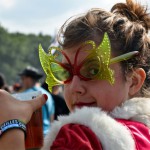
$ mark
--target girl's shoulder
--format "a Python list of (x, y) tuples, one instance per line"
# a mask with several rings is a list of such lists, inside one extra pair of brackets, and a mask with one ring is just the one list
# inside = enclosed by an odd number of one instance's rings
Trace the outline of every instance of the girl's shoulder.
[[(78, 142), (78, 139), (73, 138), (75, 136), (70, 136), (74, 133), (76, 138), (77, 136), (81, 141), (87, 139), (92, 142), (93, 144), (93, 140), (88, 137), (96, 137), (97, 140), (94, 141), (99, 141), (99, 145), (103, 144), (102, 145), (104, 150), (117, 150), (115, 149), (124, 150), (124, 147), (125, 148), (129, 150), (135, 150), (135, 145), (134, 140), (128, 129), (123, 125), (110, 116), (99, 108), (94, 108), (84, 107), (81, 109), (76, 109), (76, 111), (72, 113), (68, 116), (62, 116), (57, 119), (60, 121), (55, 121), (52, 125), (51, 130), (47, 136), (46, 135), (44, 146), (42, 150), (48, 150), (49, 147), (53, 147), (54, 145), (52, 144), (57, 143), (62, 143), (59, 145), (64, 145), (64, 139), (69, 137), (73, 140), (77, 140)], [(83, 132), (73, 132), (76, 131), (83, 131), (83, 127), (86, 132), (86, 134)], [(88, 134), (90, 136), (87, 136), (87, 132)], [(73, 149), (74, 148), (75, 150), (75, 147), (71, 148)], [(63, 135), (65, 136), (60, 136)], [(109, 140), (109, 145), (108, 143)], [(91, 144), (90, 142), (88, 143)]]

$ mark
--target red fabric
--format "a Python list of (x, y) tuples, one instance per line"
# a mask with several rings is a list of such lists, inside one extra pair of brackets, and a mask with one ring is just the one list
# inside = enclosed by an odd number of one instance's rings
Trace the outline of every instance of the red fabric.
[(50, 150), (102, 150), (102, 146), (101, 146), (100, 142), (94, 133), (87, 127), (82, 125), (76, 124), (68, 124), (64, 126), (60, 129), (60, 130), (55, 140), (50, 148)]
[(121, 119), (115, 119), (119, 122), (126, 126), (130, 131), (135, 142), (136, 146), (136, 150), (150, 150), (150, 129), (143, 124), (138, 122), (132, 121)]

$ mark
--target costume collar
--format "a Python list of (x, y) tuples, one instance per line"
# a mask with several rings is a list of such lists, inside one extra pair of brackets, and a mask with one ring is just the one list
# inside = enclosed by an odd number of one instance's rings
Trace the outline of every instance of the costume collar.
[(125, 103), (124, 103), (120, 106), (117, 107), (109, 114), (114, 118), (129, 119), (135, 121), (137, 121), (143, 123), (150, 128), (150, 98), (136, 97), (137, 98), (133, 98), (129, 100), (126, 100)]

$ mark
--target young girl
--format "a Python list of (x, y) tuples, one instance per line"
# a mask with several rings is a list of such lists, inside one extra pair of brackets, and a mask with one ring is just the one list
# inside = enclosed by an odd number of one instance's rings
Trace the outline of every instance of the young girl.
[[(150, 27), (150, 17), (143, 6), (130, 0), (127, 0), (126, 4), (122, 3), (119, 3), (113, 6), (110, 13), (101, 9), (92, 9), (85, 14), (68, 21), (63, 25), (60, 31), (60, 39), (64, 38), (60, 43), (64, 50), (55, 47), (51, 48), (48, 55), (40, 48), (40, 57), (42, 66), (47, 75), (47, 81), (50, 90), (53, 85), (60, 84), (64, 84), (64, 95), (68, 107), (72, 113), (68, 116), (59, 118), (59, 121), (53, 124), (51, 131), (45, 140), (45, 144), (42, 150), (54, 149), (91, 150), (150, 150), (150, 101), (149, 97), (150, 77), (150, 65), (148, 61), (150, 58), (150, 40), (148, 36), (148, 31)], [(61, 52), (63, 58), (62, 62), (59, 61), (57, 55), (53, 56), (51, 52), (52, 49), (56, 49), (60, 54)]]
[[(60, 43), (63, 50), (53, 47), (57, 51), (57, 55), (52, 55), (51, 48), (49, 54), (45, 54), (41, 46), (39, 50), (41, 64), (47, 76), (46, 80), (49, 85), (49, 89), (51, 90), (53, 85), (64, 84), (64, 94), (66, 103), (71, 112), (69, 116), (63, 116), (59, 117), (58, 121), (54, 122), (49, 133), (46, 138), (42, 150), (150, 150), (150, 134), (149, 130), (150, 126), (150, 100), (149, 96), (150, 68), (149, 62), (150, 54), (150, 40), (148, 36), (148, 31), (150, 27), (150, 17), (143, 6), (130, 0), (125, 3), (119, 3), (113, 6), (110, 12), (100, 9), (92, 9), (84, 15), (82, 15), (66, 22), (62, 27), (60, 31), (60, 39), (64, 38)], [(7, 137), (2, 136), (4, 142), (6, 142), (14, 132), (6, 132)], [(19, 135), (21, 131), (15, 131), (15, 137), (23, 143)], [(62, 63), (60, 60), (58, 53), (62, 55)], [(19, 116), (19, 111), (18, 113), (19, 119), (26, 120), (21, 116)], [(4, 117), (3, 121), (7, 121), (9, 118)], [(27, 122), (30, 118), (26, 116)], [(13, 117), (17, 118), (17, 115)]]

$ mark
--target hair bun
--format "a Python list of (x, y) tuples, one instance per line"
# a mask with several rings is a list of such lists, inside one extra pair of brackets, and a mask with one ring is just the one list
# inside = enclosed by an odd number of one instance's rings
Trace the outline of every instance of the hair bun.
[(133, 22), (137, 22), (141, 24), (146, 30), (147, 33), (150, 27), (150, 14), (148, 13), (147, 12), (147, 7), (142, 6), (140, 3), (134, 2), (131, 0), (126, 0), (126, 3), (118, 3), (113, 6), (111, 10), (112, 13), (119, 14), (126, 17), (129, 20)]

